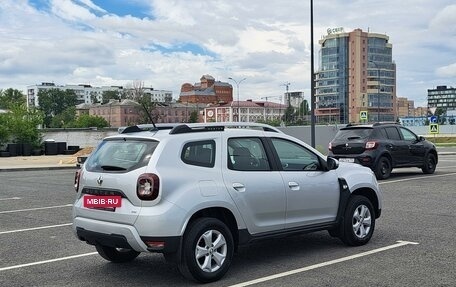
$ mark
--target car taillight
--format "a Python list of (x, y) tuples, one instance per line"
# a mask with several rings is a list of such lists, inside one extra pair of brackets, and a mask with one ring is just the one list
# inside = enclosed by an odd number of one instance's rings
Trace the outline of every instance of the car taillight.
[(331, 141), (328, 145), (328, 150), (330, 150), (331, 152), (332, 148), (332, 144)]
[(74, 183), (75, 191), (78, 192), (79, 187), (80, 179), (82, 175), (82, 170), (80, 169), (75, 172)]
[(159, 186), (160, 182), (158, 176), (155, 174), (150, 173), (147, 173), (140, 175), (137, 182), (137, 195), (139, 199), (144, 200), (154, 200), (158, 197), (159, 191)]
[(378, 143), (375, 141), (368, 141), (367, 143), (366, 141), (365, 148), (366, 149), (374, 149), (376, 148)]

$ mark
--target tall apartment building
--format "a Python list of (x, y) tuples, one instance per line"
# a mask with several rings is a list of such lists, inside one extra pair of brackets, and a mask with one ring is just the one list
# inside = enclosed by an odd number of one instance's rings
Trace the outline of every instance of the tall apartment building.
[(449, 111), (456, 110), (456, 88), (444, 86), (437, 86), (436, 89), (428, 89), (428, 108), (441, 108), (445, 110), (445, 111)]
[(200, 82), (193, 85), (189, 83), (185, 83), (181, 86), (181, 90), (180, 94), (179, 101), (183, 103), (212, 104), (225, 104), (231, 102), (233, 99), (233, 89), (232, 85), (226, 82), (216, 81), (212, 76), (208, 75), (204, 75), (200, 78)]
[[(110, 91), (128, 92), (131, 89), (120, 86), (107, 86), (95, 87), (87, 84), (71, 85), (55, 85), (54, 83), (44, 82), (40, 84), (27, 86), (27, 106), (39, 106), (39, 98), (38, 94), (40, 91), (52, 89), (67, 90), (71, 90), (75, 92), (77, 100), (77, 104), (92, 104), (95, 99), (98, 103), (102, 101), (103, 92)], [(155, 90), (149, 87), (144, 87), (143, 90), (144, 94), (150, 96), (152, 102), (172, 102), (172, 92), (164, 90)]]
[(392, 46), (387, 35), (382, 34), (363, 32), (360, 28), (350, 32), (344, 32), (342, 28), (337, 29), (328, 29), (328, 34), (319, 41), (321, 48), (319, 55), (319, 68), (316, 79), (316, 108), (315, 113), (317, 122), (337, 122), (341, 123), (360, 122), (360, 111), (367, 111), (369, 122), (384, 121), (395, 121), (397, 117), (396, 96), (396, 66), (392, 59)]
[(414, 101), (409, 99), (405, 97), (398, 97), (397, 100), (398, 117), (401, 117), (414, 116), (414, 112), (415, 108), (414, 105)]

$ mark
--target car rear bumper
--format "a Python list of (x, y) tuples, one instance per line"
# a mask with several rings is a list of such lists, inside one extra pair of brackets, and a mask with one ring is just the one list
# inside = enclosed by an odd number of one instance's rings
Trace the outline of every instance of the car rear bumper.
[(132, 249), (139, 252), (155, 252), (172, 253), (178, 251), (180, 246), (181, 236), (158, 237), (141, 237), (133, 226), (128, 225), (95, 220), (81, 217), (75, 217), (73, 223), (73, 230), (76, 236), (81, 240), (93, 245), (98, 244), (111, 247)]

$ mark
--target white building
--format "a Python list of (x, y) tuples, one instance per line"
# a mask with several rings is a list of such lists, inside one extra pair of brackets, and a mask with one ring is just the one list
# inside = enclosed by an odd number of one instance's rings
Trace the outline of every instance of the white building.
[(225, 105), (217, 106), (209, 106), (204, 109), (204, 122), (252, 122), (263, 121), (280, 120), (286, 108), (286, 105), (264, 101), (256, 101), (249, 100), (245, 101), (233, 101)]
[[(93, 87), (90, 85), (85, 84), (73, 85), (56, 85), (53, 83), (44, 82), (40, 84), (27, 86), (27, 106), (39, 106), (39, 102), (38, 95), (39, 91), (44, 90), (54, 89), (65, 90), (72, 90), (75, 92), (77, 99), (77, 104), (92, 104), (95, 98), (98, 102), (102, 102), (102, 98), (103, 92), (108, 91), (128, 91), (128, 89), (125, 89), (121, 86), (109, 86)], [(143, 89), (145, 94), (151, 96), (151, 101), (163, 103), (172, 101), (172, 92), (163, 90), (155, 90), (152, 88), (148, 88), (144, 87)]]

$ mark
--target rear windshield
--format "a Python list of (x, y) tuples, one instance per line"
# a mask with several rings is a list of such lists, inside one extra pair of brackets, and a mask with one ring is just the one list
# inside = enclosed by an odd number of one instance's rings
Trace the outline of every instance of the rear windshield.
[(88, 171), (99, 172), (127, 172), (147, 165), (151, 156), (159, 142), (155, 141), (135, 139), (122, 138), (120, 139), (116, 139), (104, 140), (91, 155), (86, 162), (85, 166)]
[(372, 128), (351, 128), (347, 129), (343, 129), (339, 130), (335, 137), (336, 140), (347, 140), (360, 139), (364, 139), (368, 138), (371, 134), (373, 130)]

